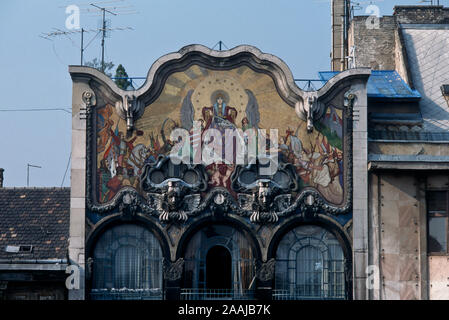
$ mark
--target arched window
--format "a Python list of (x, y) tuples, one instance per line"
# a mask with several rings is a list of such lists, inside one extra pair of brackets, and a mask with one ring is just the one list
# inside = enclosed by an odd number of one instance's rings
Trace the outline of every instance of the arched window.
[(343, 251), (339, 242), (333, 234), (322, 228), (317, 226), (308, 225), (298, 227), (292, 230), (285, 235), (280, 242), (276, 254), (275, 284), (274, 299), (342, 299), (346, 298), (344, 269), (345, 261)]
[(255, 286), (255, 270), (254, 255), (252, 247), (246, 236), (238, 230), (232, 227), (224, 225), (208, 225), (197, 232), (190, 240), (186, 248), (184, 255), (185, 260), (183, 289), (181, 291), (181, 299), (252, 299)]
[(163, 281), (162, 274), (162, 250), (159, 242), (153, 234), (153, 233), (141, 226), (128, 224), (113, 227), (105, 231), (98, 240), (95, 246), (93, 257), (93, 272), (91, 298), (94, 299), (162, 299), (163, 295), (162, 286)]

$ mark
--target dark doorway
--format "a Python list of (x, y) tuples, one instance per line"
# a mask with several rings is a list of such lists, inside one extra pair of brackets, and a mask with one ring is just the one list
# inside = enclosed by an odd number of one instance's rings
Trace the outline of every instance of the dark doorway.
[(232, 269), (232, 259), (229, 250), (222, 246), (213, 246), (208, 252), (206, 258), (206, 287), (209, 289), (231, 289)]

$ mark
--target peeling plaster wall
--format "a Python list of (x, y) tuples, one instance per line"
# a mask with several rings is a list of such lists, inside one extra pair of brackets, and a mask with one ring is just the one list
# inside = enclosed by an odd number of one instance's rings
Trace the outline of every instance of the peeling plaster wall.
[(430, 256), (428, 261), (429, 265), (429, 300), (449, 300), (449, 256)]
[(379, 19), (379, 28), (375, 28), (371, 29), (367, 28), (367, 24), (368, 16), (355, 16), (351, 22), (348, 44), (350, 48), (355, 45), (356, 67), (369, 67), (374, 70), (395, 70), (395, 32), (396, 25), (395, 18), (391, 16), (385, 16)]
[(373, 173), (370, 178), (370, 204), (370, 213), (372, 225), (372, 240), (371, 262), (379, 267), (380, 274), (379, 281), (379, 290), (372, 290), (372, 299), (397, 300), (423, 299), (421, 289), (424, 282), (421, 262), (426, 256), (421, 245), (425, 230), (422, 226), (421, 209), (423, 202), (419, 193), (419, 181), (413, 175), (389, 173), (385, 174)]
[(394, 300), (437, 299), (449, 299), (449, 255), (427, 255), (427, 222), (426, 191), (433, 190), (447, 190), (449, 186), (449, 176), (447, 171), (434, 172), (426, 171), (403, 171), (394, 173), (390, 171), (370, 173), (369, 182), (370, 264), (379, 267), (380, 276), (375, 283), (379, 289), (370, 290), (370, 299)]

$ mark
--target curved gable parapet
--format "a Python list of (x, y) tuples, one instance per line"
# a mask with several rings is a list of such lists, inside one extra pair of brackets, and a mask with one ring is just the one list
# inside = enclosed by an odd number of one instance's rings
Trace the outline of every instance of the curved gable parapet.
[(319, 97), (323, 97), (332, 91), (336, 87), (341, 84), (347, 81), (357, 80), (361, 80), (366, 82), (371, 74), (371, 70), (368, 68), (357, 68), (353, 69), (349, 69), (339, 73), (327, 81), (324, 86), (317, 91)]
[(266, 73), (272, 77), (281, 96), (293, 108), (298, 101), (303, 102), (304, 98), (312, 95), (318, 98), (328, 95), (336, 85), (348, 80), (356, 78), (368, 78), (371, 70), (365, 68), (345, 70), (331, 79), (318, 91), (305, 91), (296, 85), (291, 71), (283, 60), (272, 54), (264, 53), (254, 46), (246, 45), (240, 45), (229, 50), (219, 51), (211, 49), (199, 44), (184, 46), (177, 52), (167, 54), (155, 61), (148, 72), (145, 82), (139, 89), (127, 91), (118, 87), (113, 80), (95, 68), (80, 66), (69, 66), (69, 72), (73, 78), (87, 77), (104, 87), (112, 95), (117, 97), (133, 96), (140, 100), (146, 105), (154, 101), (160, 94), (167, 78), (172, 73), (184, 70), (193, 64), (199, 65), (218, 70), (228, 70), (245, 64), (256, 71)]
[(304, 95), (304, 91), (295, 84), (293, 76), (287, 65), (279, 58), (273, 55), (264, 53), (254, 46), (245, 45), (241, 45), (229, 50), (221, 51), (213, 50), (201, 45), (190, 45), (182, 48), (177, 52), (167, 54), (155, 61), (148, 72), (145, 83), (138, 89), (129, 91), (123, 90), (118, 87), (113, 80), (98, 70), (94, 68), (82, 66), (69, 66), (69, 72), (73, 78), (89, 78), (102, 86), (107, 87), (106, 89), (110, 94), (121, 97), (127, 95), (134, 96), (142, 101), (145, 105), (150, 103), (156, 99), (160, 93), (168, 76), (173, 73), (184, 70), (193, 64), (197, 64), (209, 68), (220, 70), (228, 70), (242, 65), (246, 65), (258, 72), (262, 72), (270, 75), (273, 79), (279, 92), (288, 104), (292, 106)]

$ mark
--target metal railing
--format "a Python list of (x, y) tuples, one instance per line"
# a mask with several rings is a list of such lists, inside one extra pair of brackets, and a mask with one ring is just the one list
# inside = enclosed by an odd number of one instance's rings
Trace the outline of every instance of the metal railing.
[(90, 299), (93, 300), (164, 300), (164, 294), (161, 289), (93, 289), (90, 293)]
[(347, 299), (344, 289), (337, 292), (328, 292), (322, 291), (318, 294), (311, 294), (305, 293), (301, 290), (289, 290), (277, 289), (272, 291), (272, 296), (273, 300), (343, 300)]
[(240, 290), (226, 289), (207, 289), (189, 288), (181, 289), (181, 300), (254, 300), (254, 290), (244, 289)]

